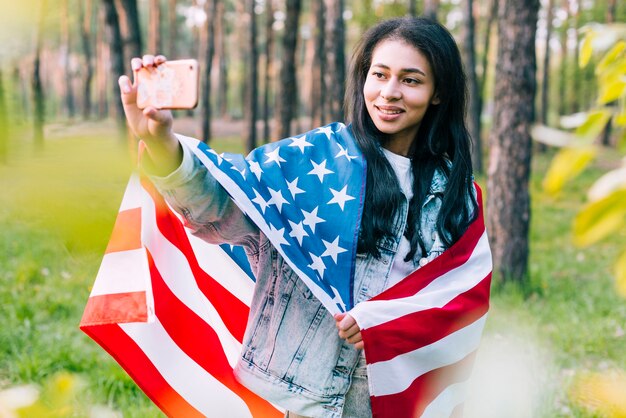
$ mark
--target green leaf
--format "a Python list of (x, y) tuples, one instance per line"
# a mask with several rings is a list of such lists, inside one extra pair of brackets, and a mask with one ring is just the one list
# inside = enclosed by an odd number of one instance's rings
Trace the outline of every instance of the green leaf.
[(574, 243), (579, 246), (587, 246), (595, 243), (617, 230), (624, 225), (626, 218), (626, 189), (621, 189), (615, 191), (603, 199), (590, 203), (579, 212), (574, 221), (573, 230)]
[(598, 64), (596, 68), (596, 74), (600, 74), (603, 72), (621, 56), (622, 52), (626, 49), (626, 41), (621, 40), (615, 44), (611, 50), (607, 52)]
[(601, 105), (609, 103), (614, 101), (626, 93), (626, 81), (616, 80), (608, 85), (602, 88), (598, 98), (598, 104)]
[(615, 265), (615, 274), (616, 286), (618, 293), (622, 296), (626, 298), (626, 251), (621, 254), (621, 255), (618, 259)]
[(554, 195), (560, 191), (566, 182), (576, 177), (589, 163), (595, 156), (597, 151), (595, 147), (591, 145), (586, 146), (562, 148), (555, 156), (552, 161), (545, 178), (543, 182), (543, 188), (549, 194)]
[(593, 52), (592, 45), (593, 39), (598, 35), (592, 30), (588, 31), (583, 40), (580, 48), (579, 61), (579, 67), (582, 68), (586, 67), (590, 60)]
[(603, 131), (611, 116), (611, 111), (604, 109), (600, 110), (589, 113), (586, 121), (582, 125), (577, 128), (575, 132), (577, 136), (593, 140)]

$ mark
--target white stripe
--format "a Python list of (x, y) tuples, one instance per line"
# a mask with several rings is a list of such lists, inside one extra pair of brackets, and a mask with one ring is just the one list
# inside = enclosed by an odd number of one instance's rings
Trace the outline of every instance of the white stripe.
[(464, 402), (468, 386), (467, 381), (464, 382), (456, 383), (449, 386), (443, 391), (430, 403), (421, 416), (421, 418), (439, 418), (450, 417), (456, 406)]
[(139, 249), (108, 253), (104, 255), (93, 287), (91, 292), (91, 296), (132, 292), (147, 291), (149, 284), (149, 269), (144, 248)]
[(140, 207), (141, 203), (139, 194), (141, 188), (139, 175), (133, 173), (130, 178), (123, 197), (122, 202), (119, 209), (119, 212), (126, 210)]
[(121, 329), (134, 340), (174, 391), (180, 395), (195, 408), (206, 416), (242, 418), (252, 417), (251, 413), (243, 400), (195, 362), (175, 344), (158, 320), (151, 324), (120, 324)]
[(153, 226), (148, 230), (142, 226), (142, 241), (152, 255), (155, 264), (165, 283), (178, 299), (210, 325), (217, 334), (231, 367), (235, 366), (241, 351), (241, 345), (226, 327), (219, 313), (198, 287), (192, 271), (183, 253), (160, 233), (156, 226), (154, 202), (149, 194), (144, 191), (144, 205), (142, 209), (143, 224), (147, 226)]
[(210, 244), (203, 240), (193, 235), (186, 229), (192, 247), (201, 268), (223, 286), (228, 291), (248, 306), (250, 306), (252, 299), (254, 287), (254, 282), (232, 259), (219, 245)]
[[(209, 170), (214, 177), (229, 193), (237, 205), (244, 213), (250, 217), (266, 236), (271, 237), (272, 235), (268, 225), (263, 217), (256, 209), (254, 204), (235, 182), (222, 172), (197, 146), (199, 141), (182, 135), (178, 135), (179, 140), (191, 149), (200, 160)], [(336, 303), (343, 304), (339, 298), (333, 299), (326, 293), (302, 271), (296, 265), (284, 252), (281, 245), (273, 245), (276, 249), (287, 262), (296, 274), (300, 277), (313, 293), (322, 303), (331, 314), (341, 313)]]
[(486, 314), (473, 323), (431, 344), (397, 356), (390, 360), (369, 364), (367, 368), (370, 381), (371, 396), (383, 396), (398, 393), (407, 389), (415, 379), (432, 370), (458, 362), (477, 349), (479, 344), (486, 317)]
[(416, 312), (430, 309), (443, 307), (458, 295), (467, 291), (475, 286), (491, 272), (492, 266), (491, 254), (486, 233), (484, 232), (473, 251), (469, 259), (462, 265), (440, 276), (414, 295), (403, 298), (387, 300), (366, 301), (356, 305), (349, 313), (354, 318), (362, 330), (388, 322), (400, 317)]

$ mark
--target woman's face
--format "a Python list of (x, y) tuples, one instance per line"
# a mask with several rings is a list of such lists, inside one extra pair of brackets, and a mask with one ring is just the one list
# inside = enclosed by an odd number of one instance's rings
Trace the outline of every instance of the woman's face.
[(431, 104), (438, 104), (439, 100), (435, 93), (434, 80), (430, 65), (426, 57), (416, 48), (401, 40), (388, 39), (380, 42), (373, 51), (371, 65), (364, 86), (363, 92), (368, 112), (376, 127), (382, 132), (390, 135), (389, 149), (394, 152), (407, 155), (411, 144), (417, 132), (426, 111)]

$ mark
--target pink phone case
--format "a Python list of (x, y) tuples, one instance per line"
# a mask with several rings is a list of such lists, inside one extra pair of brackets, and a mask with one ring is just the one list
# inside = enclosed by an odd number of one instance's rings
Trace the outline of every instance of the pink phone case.
[(141, 109), (151, 106), (161, 109), (188, 109), (193, 108), (197, 105), (198, 99), (198, 82), (199, 74), (197, 61), (193, 59), (168, 61), (152, 69), (142, 68), (137, 75), (138, 79), (137, 106)]

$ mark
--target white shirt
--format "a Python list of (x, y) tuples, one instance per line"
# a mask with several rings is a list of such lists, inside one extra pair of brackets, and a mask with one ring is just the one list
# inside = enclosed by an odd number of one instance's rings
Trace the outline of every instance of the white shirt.
[[(413, 175), (411, 167), (411, 159), (394, 153), (388, 150), (383, 148), (384, 153), (391, 165), (398, 179), (402, 191), (408, 202), (413, 196)], [(386, 287), (388, 288), (399, 282), (415, 270), (414, 262), (410, 261), (407, 262), (403, 260), (409, 252), (411, 247), (410, 242), (404, 235), (402, 235), (389, 275), (388, 282)]]

